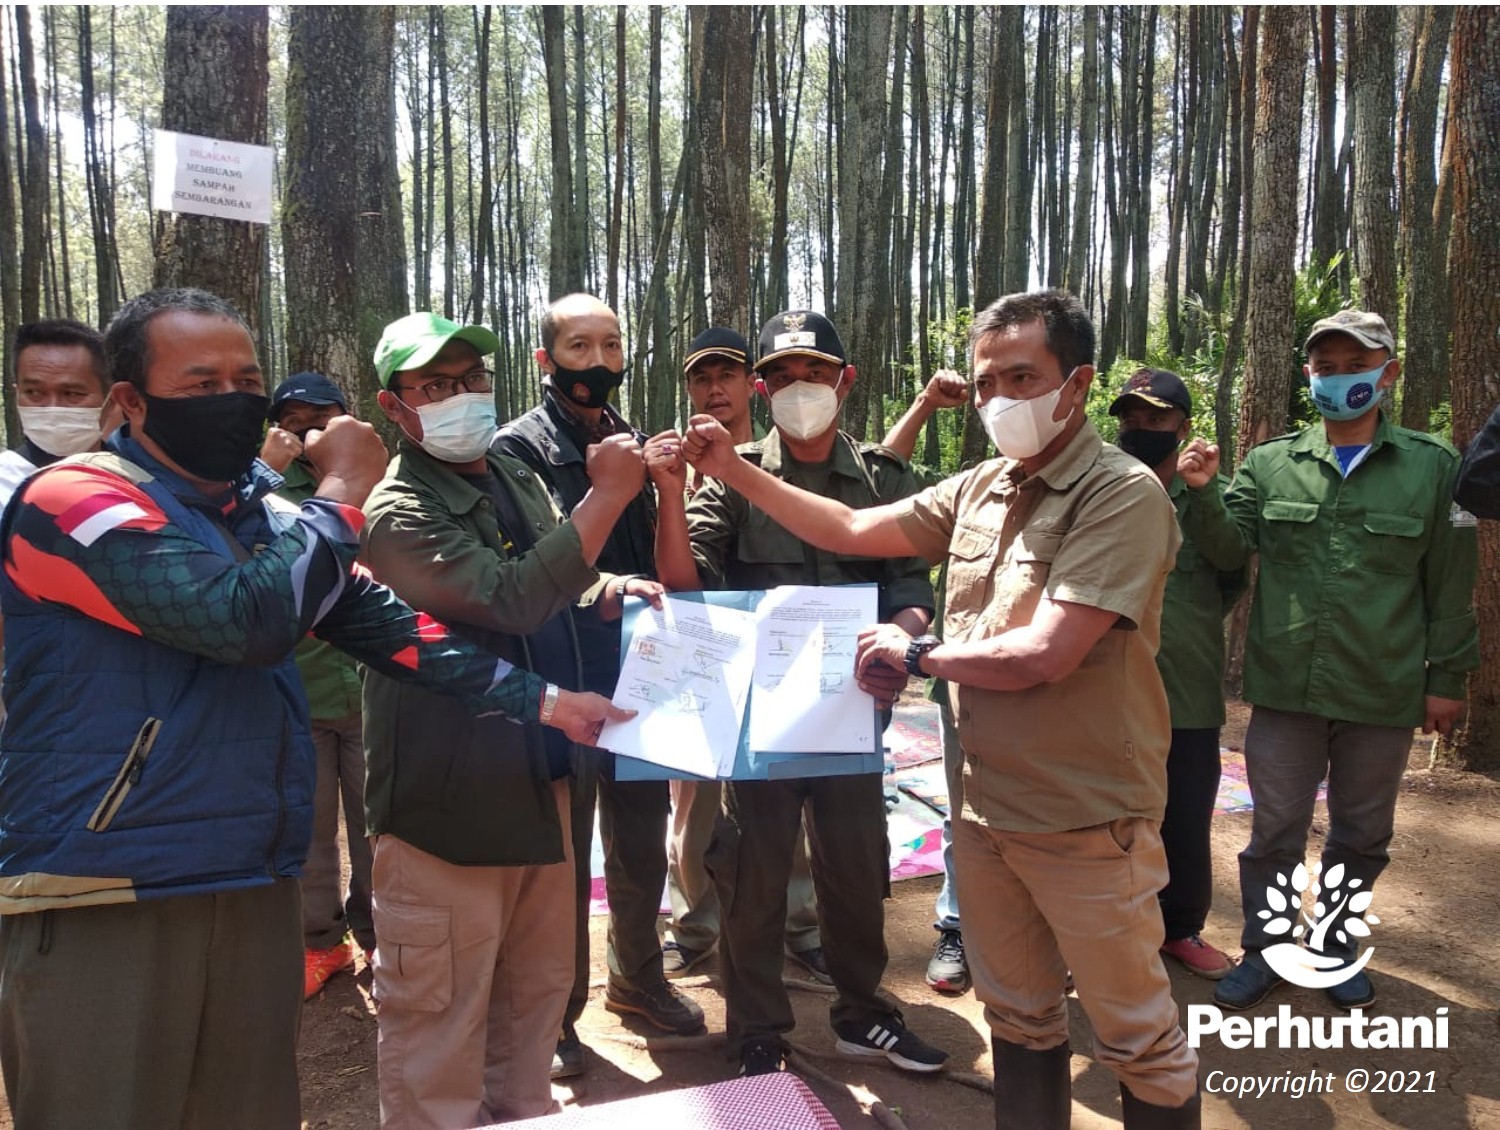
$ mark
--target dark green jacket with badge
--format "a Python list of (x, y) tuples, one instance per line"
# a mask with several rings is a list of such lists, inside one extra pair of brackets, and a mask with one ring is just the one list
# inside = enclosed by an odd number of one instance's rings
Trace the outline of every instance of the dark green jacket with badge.
[[(880, 584), (880, 619), (885, 620), (904, 607), (934, 609), (928, 564), (917, 558), (888, 559), (836, 554), (816, 549), (793, 535), (720, 481), (711, 479), (694, 495), (687, 508), (687, 521), (693, 554), (704, 589), (766, 589), (781, 585)], [(905, 461), (887, 448), (860, 442), (840, 431), (828, 463), (808, 468), (786, 458), (777, 431), (767, 438), (737, 447), (739, 454), (782, 480), (858, 509), (882, 505), (916, 493), (918, 486)]]
[[(543, 484), (522, 461), (490, 453), (487, 460), (530, 527), (533, 549), (519, 556), (502, 536), (492, 500), (448, 466), (406, 441), (367, 501), (362, 557), (376, 578), (435, 621), (519, 667), (534, 668), (525, 637), (554, 615), (567, 616), (572, 637), (570, 606), (602, 580), (582, 556), (579, 535), (571, 523), (562, 523)], [(368, 671), (364, 687), (367, 825), (370, 835), (389, 833), (448, 862), (465, 865), (525, 865), (554, 863), (566, 858), (540, 724), (519, 725), (499, 716), (474, 717), (454, 699)]]
[(1382, 416), (1370, 450), (1345, 479), (1321, 424), (1265, 442), (1249, 452), (1226, 495), (1213, 483), (1192, 492), (1181, 525), (1203, 552), (1221, 563), (1242, 560), (1258, 549), (1260, 560), (1246, 650), (1244, 696), (1249, 702), (1279, 710), (1374, 725), (1415, 728), (1425, 721), (1424, 695), (1463, 699), (1466, 673), (1479, 665), (1477, 630), (1471, 601), (1478, 560), (1475, 526), (1452, 503), (1458, 453), (1441, 439), (1392, 425)]

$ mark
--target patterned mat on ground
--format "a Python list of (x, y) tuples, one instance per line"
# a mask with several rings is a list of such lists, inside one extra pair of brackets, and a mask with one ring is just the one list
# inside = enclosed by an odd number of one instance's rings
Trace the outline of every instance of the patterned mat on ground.
[(507, 1124), (511, 1128), (531, 1128), (535, 1130), (614, 1130), (619, 1127), (689, 1127), (702, 1130), (839, 1130), (839, 1123), (802, 1080), (790, 1071), (641, 1096), (591, 1107), (571, 1107), (556, 1115)]

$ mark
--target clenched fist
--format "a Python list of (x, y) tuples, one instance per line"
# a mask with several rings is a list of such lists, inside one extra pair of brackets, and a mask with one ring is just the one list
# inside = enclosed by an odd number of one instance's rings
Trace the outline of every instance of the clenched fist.
[(1200, 438), (1193, 438), (1180, 453), (1178, 459), (1178, 473), (1190, 488), (1199, 489), (1209, 484), (1216, 477), (1220, 464), (1220, 450), (1218, 445), (1208, 443)]
[(624, 433), (609, 436), (599, 443), (590, 446), (586, 453), (586, 470), (593, 488), (604, 495), (616, 498), (630, 498), (639, 493), (645, 482), (646, 469), (640, 446), (634, 436)]
[(691, 417), (684, 440), (683, 452), (688, 462), (702, 474), (723, 480), (731, 472), (739, 458), (735, 450), (735, 445), (728, 431), (711, 415), (701, 414)]

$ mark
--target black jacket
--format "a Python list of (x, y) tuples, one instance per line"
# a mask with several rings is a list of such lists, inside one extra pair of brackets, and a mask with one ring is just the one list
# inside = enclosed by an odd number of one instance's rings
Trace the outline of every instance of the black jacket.
[(1454, 499), (1464, 509), (1480, 518), (1500, 519), (1500, 406), (1496, 407), (1483, 427), (1473, 437), (1463, 458), (1455, 486)]
[[(569, 516), (590, 488), (585, 459), (588, 441), (578, 426), (555, 401), (555, 394), (548, 392), (540, 405), (502, 427), (491, 447), (494, 452), (518, 458), (533, 468), (550, 490), (557, 507)], [(655, 499), (649, 482), (620, 518), (595, 563), (600, 574), (654, 575)], [(582, 652), (585, 689), (612, 696), (619, 670), (620, 623), (602, 623), (591, 609), (577, 614), (575, 623)], [(604, 420), (617, 432), (630, 432), (643, 444), (646, 437), (629, 425), (611, 406), (604, 407)]]

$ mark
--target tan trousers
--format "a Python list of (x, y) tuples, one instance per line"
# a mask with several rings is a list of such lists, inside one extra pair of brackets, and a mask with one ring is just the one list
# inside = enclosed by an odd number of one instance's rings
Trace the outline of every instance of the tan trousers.
[[(721, 803), (721, 788), (719, 782), (673, 779), (671, 785), (672, 812), (668, 850), (668, 892), (672, 913), (665, 930), (667, 938), (691, 949), (706, 951), (718, 944), (720, 929), (720, 907), (716, 888), (705, 870), (704, 859), (712, 838)], [(805, 831), (797, 838), (787, 890), (786, 949), (797, 954), (822, 945)]]
[(1006, 832), (965, 819), (953, 822), (953, 839), (966, 954), (993, 1035), (1006, 1042), (1037, 1050), (1058, 1046), (1069, 1037), (1064, 983), (1071, 970), (1080, 1002), (1094, 1029), (1096, 1058), (1145, 1102), (1174, 1107), (1187, 1102), (1197, 1090), (1197, 1053), (1187, 1045), (1159, 951), (1165, 935), (1157, 895), (1169, 875), (1157, 823), (1141, 818), (1122, 818), (1107, 824), (1056, 833)]
[[(454, 1130), (551, 1113), (550, 1063), (573, 980), (574, 864), (570, 845), (565, 862), (534, 866), (494, 867), (452, 865), (388, 834), (375, 840), (373, 894), (377, 941), (375, 993), (378, 1004), (378, 1051), (381, 1124), (390, 1130)], [(566, 846), (570, 844), (567, 781), (553, 784)]]

